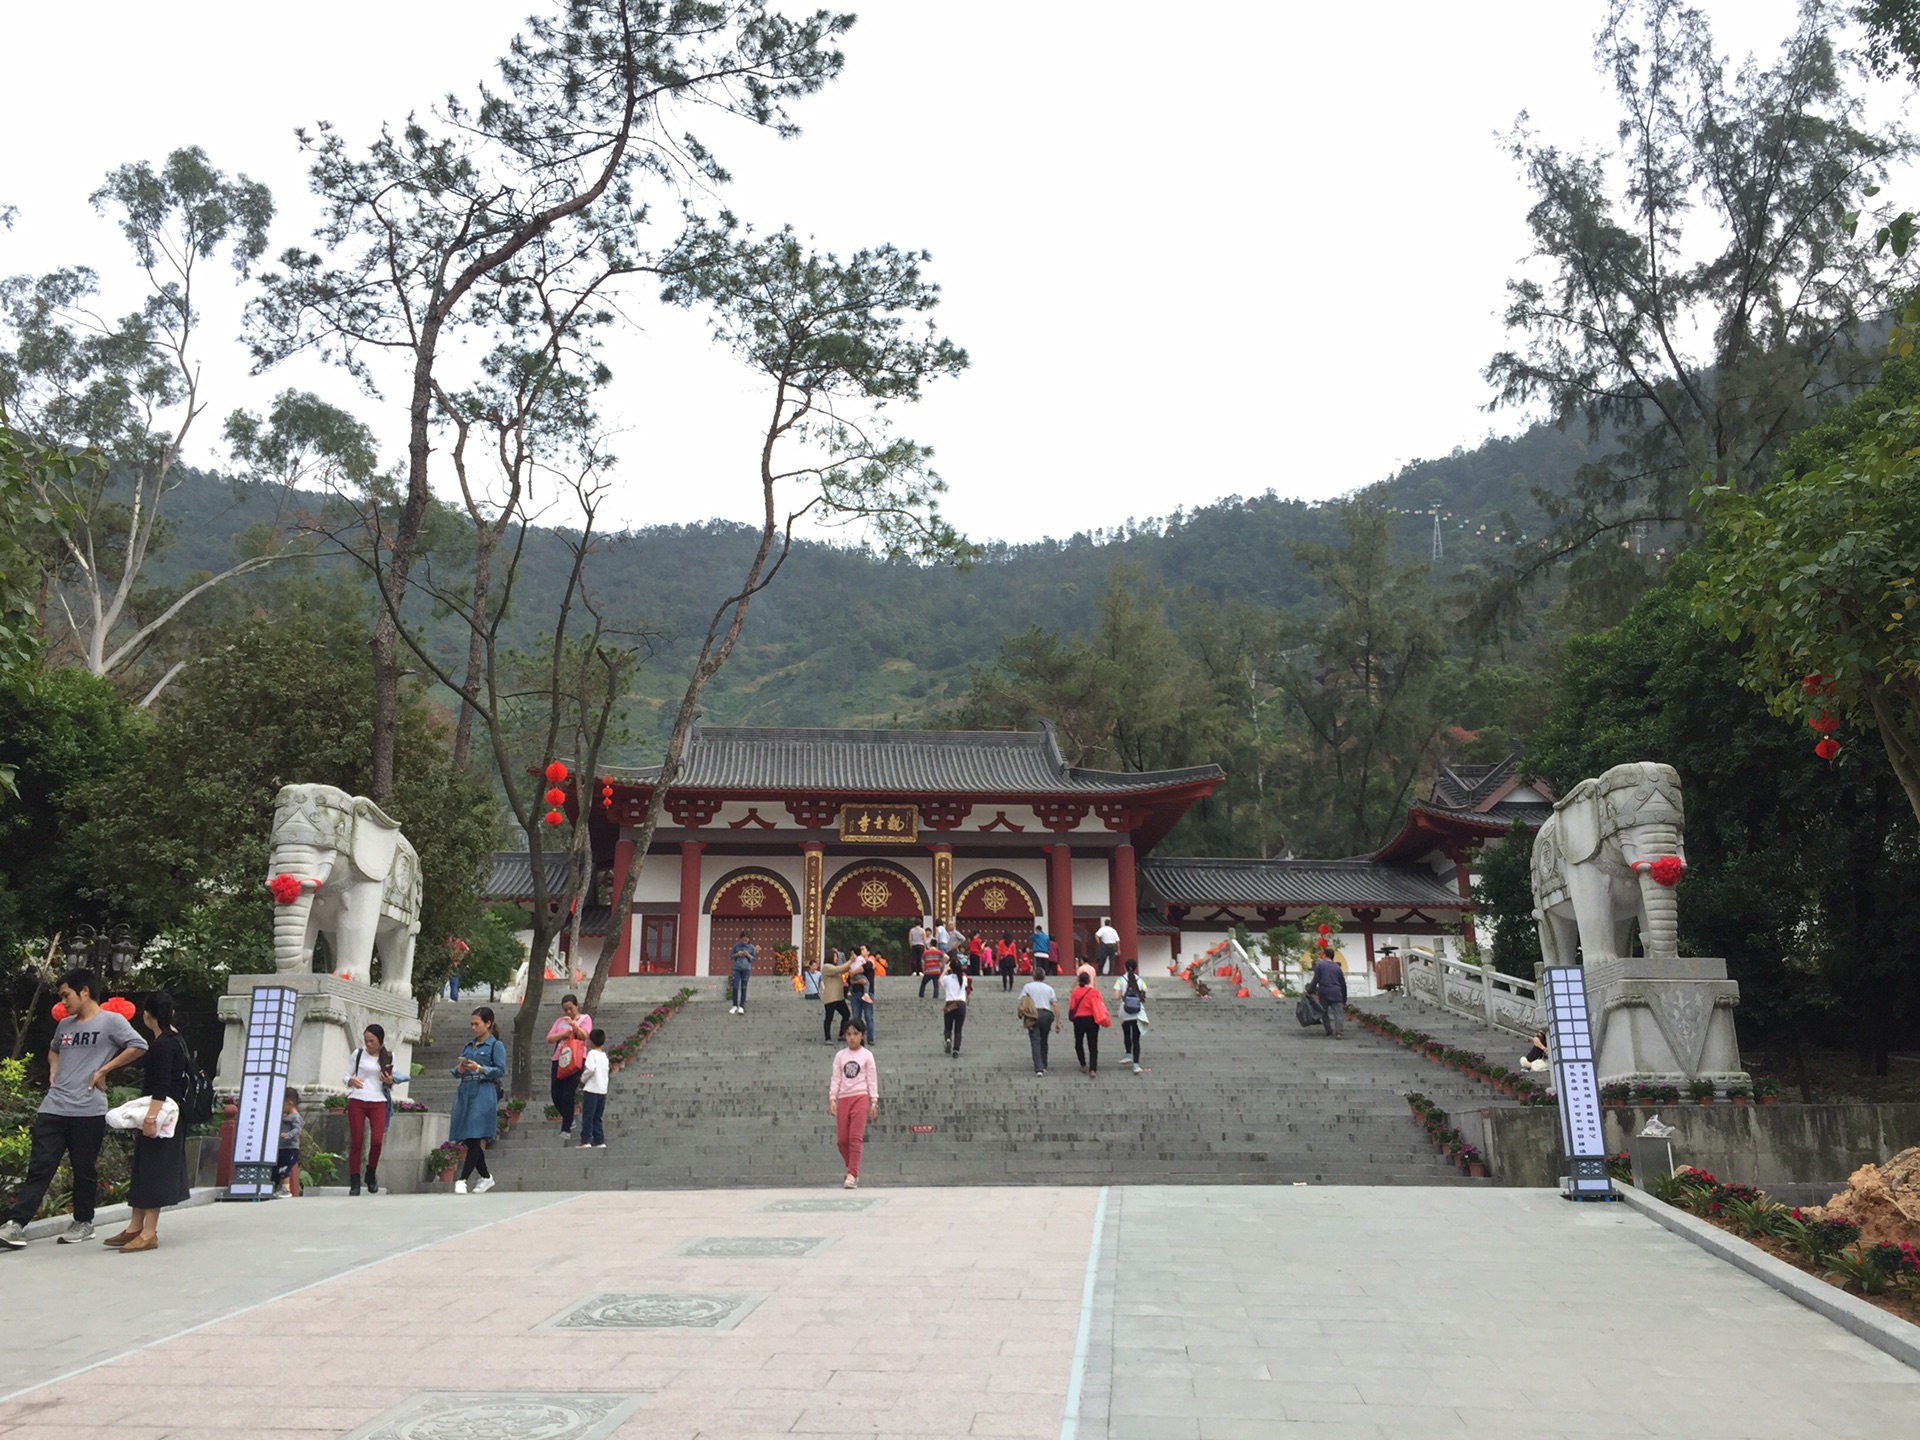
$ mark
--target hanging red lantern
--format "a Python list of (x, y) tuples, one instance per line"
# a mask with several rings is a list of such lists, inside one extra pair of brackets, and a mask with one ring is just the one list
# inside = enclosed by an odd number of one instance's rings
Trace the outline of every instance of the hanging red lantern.
[(550, 783), (558, 784), (566, 780), (569, 774), (568, 766), (558, 760), (549, 763), (545, 770), (545, 777)]
[(1331, 926), (1327, 924), (1321, 924), (1318, 928), (1318, 933), (1324, 936), (1331, 933)]
[(267, 882), (271, 895), (276, 902), (282, 905), (291, 904), (299, 898), (303, 889), (302, 880), (290, 874), (283, 873), (274, 876)]
[(1664, 856), (1654, 861), (1649, 869), (1650, 876), (1657, 883), (1663, 886), (1670, 887), (1677, 884), (1684, 874), (1685, 864), (1678, 856)]
[(552, 808), (559, 808), (565, 804), (567, 797), (566, 792), (556, 786), (548, 790), (545, 795), (546, 803)]
[(51, 1017), (57, 1022), (64, 1021), (68, 1016), (68, 1012), (64, 1002), (56, 1002), (51, 1009)]
[(563, 813), (557, 809), (548, 811), (544, 818), (546, 824), (550, 826), (558, 826), (564, 823), (565, 817)]
[(132, 1002), (122, 997), (114, 997), (103, 1003), (101, 1007), (104, 1011), (116, 1014), (129, 1021), (135, 1018), (136, 1011)]
[(1809, 721), (1811, 728), (1823, 735), (1829, 734), (1837, 728), (1839, 723), (1839, 718), (1829, 712), (1823, 711), (1819, 716)]
[(1816, 755), (1823, 760), (1832, 760), (1840, 751), (1841, 747), (1839, 743), (1830, 736), (1822, 739), (1814, 748)]

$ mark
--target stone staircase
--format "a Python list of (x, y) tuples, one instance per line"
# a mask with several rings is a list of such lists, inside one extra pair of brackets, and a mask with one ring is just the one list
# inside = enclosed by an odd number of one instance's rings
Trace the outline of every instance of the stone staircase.
[[(1054, 1037), (1049, 1075), (1035, 1077), (1014, 1000), (991, 981), (978, 985), (960, 1059), (943, 1054), (938, 1002), (916, 999), (913, 978), (883, 980), (876, 1017), (882, 1100), (880, 1119), (868, 1129), (862, 1179), (874, 1184), (1172, 1183), (1475, 1184), (1439, 1158), (1408, 1116), (1403, 1094), (1417, 1088), (1450, 1108), (1498, 1104), (1485, 1088), (1351, 1027), (1341, 1043), (1297, 1026), (1290, 1002), (1201, 1001), (1172, 979), (1149, 981), (1148, 1073), (1136, 1075), (1121, 1061), (1119, 1025), (1101, 1033), (1102, 1069), (1097, 1081), (1079, 1073), (1070, 1031)], [(782, 1186), (837, 1183), (841, 1174), (825, 1103), (830, 1048), (821, 1042), (819, 1006), (799, 1000), (779, 982), (757, 977), (746, 1016), (731, 1016), (723, 982), (696, 978), (697, 995), (612, 1083), (605, 1151), (562, 1146), (556, 1124), (539, 1118), (546, 1102), (544, 1066), (525, 1120), (495, 1145), (490, 1162), (502, 1188), (533, 1190)], [(451, 1034), (424, 1061), (415, 1096), (441, 1108), (450, 1093)], [(629, 1034), (656, 997), (605, 1004), (597, 1020), (612, 1038)]]

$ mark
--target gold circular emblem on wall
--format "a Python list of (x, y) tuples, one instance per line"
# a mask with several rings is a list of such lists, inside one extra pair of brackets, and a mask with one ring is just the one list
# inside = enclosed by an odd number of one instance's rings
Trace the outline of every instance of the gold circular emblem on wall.
[(1006, 891), (1000, 886), (991, 886), (983, 892), (982, 905), (989, 913), (997, 914), (1007, 908), (1008, 898)]
[(891, 887), (886, 881), (877, 878), (866, 881), (858, 890), (858, 897), (863, 907), (871, 911), (878, 911), (888, 903), (891, 897)]
[(738, 894), (739, 901), (746, 910), (756, 911), (762, 908), (766, 900), (766, 892), (760, 884), (749, 883), (740, 887)]

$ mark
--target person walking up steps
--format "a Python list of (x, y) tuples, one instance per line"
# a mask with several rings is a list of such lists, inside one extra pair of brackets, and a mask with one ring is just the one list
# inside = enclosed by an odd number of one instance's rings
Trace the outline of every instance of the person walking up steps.
[(1022, 1022), (1027, 1025), (1035, 1076), (1044, 1076), (1047, 1071), (1050, 1033), (1058, 1033), (1062, 1027), (1058, 1015), (1058, 1004), (1056, 992), (1039, 974), (1037, 964), (1035, 976), (1021, 991), (1020, 1008)]
[(946, 957), (936, 945), (915, 947), (915, 963), (920, 975), (920, 980), (917, 998), (923, 998), (930, 986), (938, 997), (941, 987), (941, 981), (946, 967)]
[(1315, 998), (1321, 1006), (1324, 1032), (1331, 1038), (1344, 1040), (1344, 1011), (1347, 995), (1345, 974), (1337, 962), (1325, 954), (1314, 963), (1311, 982), (1307, 993)]
[(1100, 1029), (1111, 1024), (1110, 1016), (1090, 971), (1083, 970), (1078, 973), (1075, 986), (1070, 994), (1068, 1008), (1074, 1027), (1076, 1056), (1084, 1073), (1097, 1080), (1098, 1064), (1098, 1038)]
[(846, 977), (849, 969), (842, 956), (842, 952), (836, 948), (831, 951), (827, 963), (821, 968), (820, 992), (823, 1003), (823, 1043), (832, 1044), (836, 1038), (832, 1032), (832, 1022), (837, 1013), (840, 1023), (838, 1039), (844, 1041), (850, 1014), (846, 993)]
[(578, 1148), (606, 1148), (604, 1133), (604, 1117), (609, 1086), (610, 1064), (605, 1048), (606, 1038), (604, 1029), (594, 1029), (590, 1036), (591, 1047), (585, 1063), (582, 1080), (581, 1142)]
[(757, 955), (756, 948), (749, 942), (746, 932), (741, 932), (730, 951), (732, 1004), (730, 1014), (745, 1014), (745, 1002), (748, 984)]
[(60, 977), (57, 988), (67, 1016), (58, 1022), (48, 1051), (49, 1087), (33, 1119), (27, 1173), (4, 1224), (0, 1224), (0, 1248), (25, 1248), (24, 1226), (35, 1217), (64, 1157), (71, 1166), (73, 1217), (58, 1243), (81, 1244), (91, 1240), (97, 1196), (97, 1164), (106, 1129), (108, 1074), (140, 1059), (149, 1043), (122, 1015), (100, 1007), (101, 982), (91, 970), (73, 969)]
[(495, 1186), (486, 1161), (485, 1145), (497, 1136), (499, 1097), (508, 1058), (491, 1007), (481, 1006), (470, 1015), (471, 1038), (451, 1072), (461, 1081), (453, 1102), (448, 1138), (465, 1146), (466, 1155), (453, 1193), (468, 1194), (468, 1176), (479, 1174), (471, 1193), (482, 1194)]
[(1035, 978), (1044, 978), (1051, 970), (1051, 936), (1037, 921), (1031, 937), (1032, 971)]
[(362, 1158), (365, 1153), (364, 1183), (368, 1194), (377, 1195), (377, 1170), (390, 1117), (394, 1074), (394, 1059), (386, 1045), (384, 1028), (374, 1023), (363, 1032), (363, 1046), (353, 1052), (346, 1075), (350, 1197), (362, 1193)]
[[(924, 973), (924, 954), (928, 941), (927, 931), (920, 918), (916, 918), (908, 933), (908, 951), (911, 965), (916, 972)], [(920, 994), (924, 995), (924, 984)]]
[(1096, 952), (1096, 967), (1101, 974), (1109, 973), (1109, 967), (1116, 964), (1118, 955), (1119, 935), (1110, 918), (1103, 916), (1095, 932)]
[(943, 1006), (943, 1042), (946, 1052), (954, 1059), (959, 1057), (972, 986), (972, 982), (959, 956), (949, 959), (947, 972), (941, 978), (940, 989)]
[(830, 1075), (829, 1112), (835, 1123), (837, 1146), (846, 1170), (844, 1189), (856, 1189), (864, 1141), (864, 1131), (869, 1120), (877, 1117), (879, 1094), (876, 1058), (865, 1045), (866, 1031), (857, 1018), (847, 1026), (846, 1046), (836, 1054)]
[(1011, 992), (1013, 988), (1013, 979), (1017, 963), (1017, 952), (1010, 935), (1003, 934), (996, 948), (997, 969), (1002, 981), (1003, 992)]
[(1130, 1060), (1134, 1074), (1143, 1074), (1141, 1051), (1141, 1035), (1148, 1022), (1145, 1007), (1146, 991), (1139, 978), (1137, 959), (1128, 959), (1125, 964), (1125, 974), (1115, 984), (1115, 998), (1120, 1010), (1123, 1041), (1126, 1047), (1125, 1059)]

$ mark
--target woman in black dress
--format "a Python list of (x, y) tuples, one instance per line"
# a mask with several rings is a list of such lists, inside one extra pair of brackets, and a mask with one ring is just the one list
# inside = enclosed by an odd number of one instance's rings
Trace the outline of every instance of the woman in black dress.
[(167, 1139), (155, 1135), (164, 1102), (170, 1099), (183, 1108), (187, 1100), (191, 1062), (186, 1045), (174, 1027), (174, 1002), (166, 992), (155, 992), (144, 998), (139, 1021), (153, 1038), (145, 1055), (145, 1092), (152, 1102), (141, 1130), (136, 1136), (128, 1200), (132, 1210), (126, 1231), (104, 1241), (124, 1254), (157, 1249), (157, 1225), (160, 1209), (187, 1201), (190, 1193), (186, 1164), (186, 1125), (183, 1117)]

